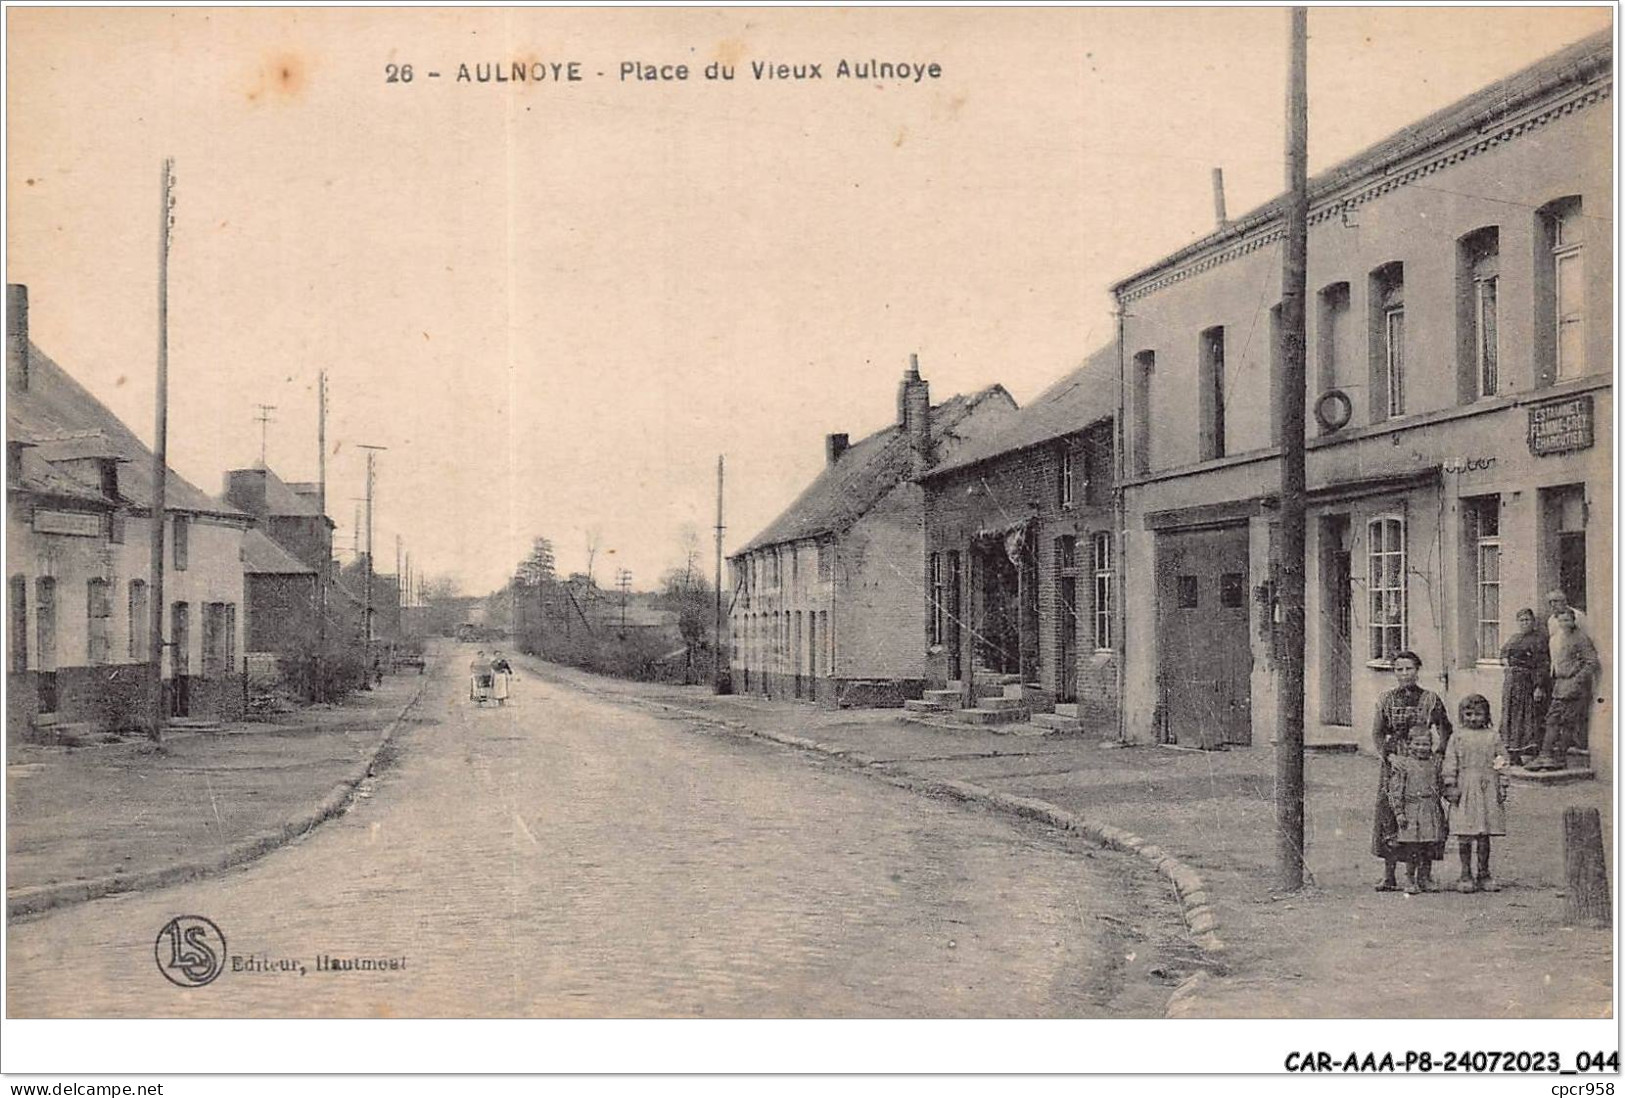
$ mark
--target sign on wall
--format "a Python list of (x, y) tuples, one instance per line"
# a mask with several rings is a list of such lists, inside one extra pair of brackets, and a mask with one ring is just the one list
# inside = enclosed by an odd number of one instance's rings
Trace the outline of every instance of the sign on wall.
[(104, 528), (101, 514), (96, 513), (37, 509), (34, 513), (33, 529), (35, 533), (99, 538), (103, 536)]
[(1529, 447), (1532, 454), (1542, 456), (1590, 448), (1594, 441), (1593, 396), (1588, 394), (1568, 399), (1535, 406), (1529, 410)]

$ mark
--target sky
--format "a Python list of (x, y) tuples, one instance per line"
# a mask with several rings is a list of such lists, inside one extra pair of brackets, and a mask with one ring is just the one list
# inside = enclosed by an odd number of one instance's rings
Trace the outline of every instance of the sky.
[[(538, 535), (552, 539), (561, 572), (585, 570), (590, 539), (600, 584), (625, 567), (643, 589), (680, 560), (687, 527), (712, 561), (717, 456), (726, 455), (724, 551), (740, 547), (789, 504), (822, 467), (827, 433), (870, 434), (895, 418), (896, 386), (912, 352), (937, 401), (998, 382), (1024, 403), (1113, 336), (1109, 286), (1214, 228), (1211, 168), (1222, 167), (1232, 218), (1283, 189), (1286, 8), (1164, 9), (78, 9), (7, 9), (6, 280), (29, 285), (32, 338), (149, 441), (154, 421), (160, 160), (175, 157), (177, 189), (169, 290), (170, 463), (187, 478), (217, 494), (224, 470), (259, 460), (263, 403), (268, 464), (288, 481), (317, 478), (317, 374), (329, 373), (328, 496), (341, 547), (351, 546), (368, 445), (378, 445), (374, 540), (380, 569), (391, 569), (398, 536), (419, 575), (456, 577), (468, 594), (500, 587)], [(1314, 8), (1309, 18), (1310, 166), (1313, 172), (1611, 22), (1611, 8)], [(919, 81), (837, 77), (841, 59), (940, 66)], [(458, 81), (458, 67), (518, 63), (548, 72), (540, 83)], [(752, 63), (819, 64), (820, 79), (755, 79)], [(622, 79), (622, 66), (680, 66), (689, 79)], [(705, 80), (710, 64), (732, 66), (734, 80)]]

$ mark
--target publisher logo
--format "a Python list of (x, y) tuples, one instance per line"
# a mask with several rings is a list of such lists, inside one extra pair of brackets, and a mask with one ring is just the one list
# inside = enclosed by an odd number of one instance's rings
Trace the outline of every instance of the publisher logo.
[(214, 981), (223, 969), (226, 955), (226, 944), (223, 934), (213, 922), (204, 917), (187, 915), (174, 918), (159, 931), (155, 943), (155, 960), (160, 971), (170, 982), (182, 987), (201, 987)]

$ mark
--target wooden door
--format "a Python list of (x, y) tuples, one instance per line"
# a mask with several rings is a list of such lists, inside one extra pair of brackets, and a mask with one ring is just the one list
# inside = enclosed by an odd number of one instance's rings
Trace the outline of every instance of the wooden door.
[(1207, 748), (1231, 744), (1246, 745), (1252, 742), (1250, 698), (1252, 657), (1249, 635), (1248, 550), (1246, 527), (1157, 535), (1157, 611), (1160, 691), (1170, 737), (1177, 743)]

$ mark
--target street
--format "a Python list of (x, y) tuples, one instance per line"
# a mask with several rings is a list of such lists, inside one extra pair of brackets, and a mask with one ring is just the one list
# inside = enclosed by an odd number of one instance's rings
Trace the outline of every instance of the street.
[[(7, 976), (11, 1015), (126, 1017), (781, 1017), (1106, 1016), (1158, 1013), (1168, 989), (1121, 973), (1138, 942), (1123, 929), (1146, 919), (1146, 880), (1110, 854), (1085, 852), (1043, 832), (961, 805), (935, 801), (800, 755), (663, 720), (558, 683), (521, 675), (507, 708), (474, 708), (462, 672), (470, 653), (460, 648), (438, 666), (416, 719), (397, 732), (392, 761), (348, 814), (245, 868), (211, 880), (91, 902), (12, 925)], [(176, 987), (157, 969), (154, 944), (161, 927), (180, 914), (209, 918), (227, 940), (225, 970), (207, 987)], [(318, 970), (323, 958), (383, 960), (381, 971)]]

